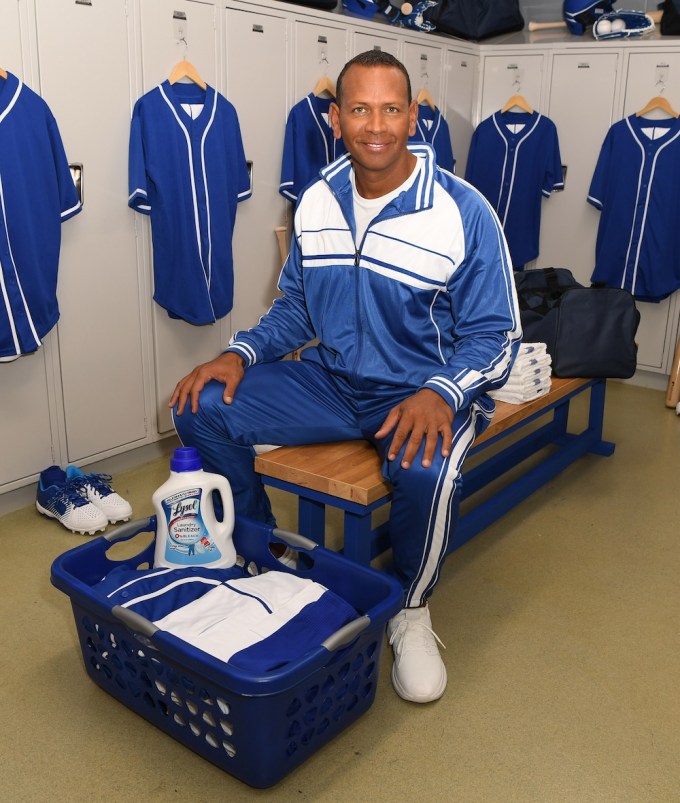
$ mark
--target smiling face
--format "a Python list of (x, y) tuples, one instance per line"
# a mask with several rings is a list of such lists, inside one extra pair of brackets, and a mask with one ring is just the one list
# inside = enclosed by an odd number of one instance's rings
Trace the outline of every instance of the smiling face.
[(406, 146), (409, 136), (415, 133), (417, 118), (417, 105), (415, 101), (409, 104), (406, 80), (400, 69), (388, 66), (366, 66), (354, 64), (347, 70), (342, 83), (342, 97), (337, 99), (341, 105), (331, 104), (330, 121), (336, 138), (342, 137), (352, 159), (357, 189), (364, 198), (375, 198), (384, 195), (400, 186), (414, 169), (416, 157), (407, 150)]

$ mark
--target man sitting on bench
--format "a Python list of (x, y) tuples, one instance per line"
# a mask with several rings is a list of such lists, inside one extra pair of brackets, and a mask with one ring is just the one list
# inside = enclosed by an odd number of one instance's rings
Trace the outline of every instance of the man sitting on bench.
[[(436, 167), (434, 151), (426, 144), (406, 145), (416, 126), (417, 110), (405, 67), (387, 52), (371, 51), (353, 58), (342, 70), (330, 114), (334, 135), (343, 139), (349, 153), (326, 167), (302, 195), (296, 208), (291, 249), (278, 284), (282, 294), (254, 328), (236, 333), (222, 356), (200, 366), (177, 384), (170, 401), (181, 442), (198, 448), (206, 470), (225, 474), (231, 483), (237, 514), (274, 524), (269, 501), (253, 466), (254, 444), (294, 445), (366, 438), (376, 446), (393, 489), (389, 526), (395, 572), (405, 587), (405, 607), (387, 626), (394, 653), (393, 684), (400, 697), (420, 703), (438, 699), (445, 690), (447, 677), (426, 603), (437, 581), (457, 515), (457, 490), (462, 462), (476, 435), (484, 431), (495, 405), (485, 392), (505, 383), (520, 343), (521, 330), (510, 261), (501, 225), (485, 199), (475, 189)], [(320, 345), (304, 350), (301, 361), (280, 359), (316, 337)]]

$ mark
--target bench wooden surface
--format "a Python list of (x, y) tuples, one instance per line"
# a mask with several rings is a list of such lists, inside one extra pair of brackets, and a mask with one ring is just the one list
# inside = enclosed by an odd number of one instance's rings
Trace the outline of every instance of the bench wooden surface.
[[(381, 463), (376, 451), (369, 442), (363, 440), (284, 447), (259, 455), (255, 459), (255, 470), (262, 475), (303, 487), (334, 497), (363, 505), (370, 505), (389, 494), (392, 488), (381, 476)], [(475, 442), (475, 447), (486, 442), (589, 383), (588, 379), (574, 378), (563, 379), (554, 377), (549, 393), (524, 404), (513, 404), (497, 401), (494, 417), (485, 431)]]

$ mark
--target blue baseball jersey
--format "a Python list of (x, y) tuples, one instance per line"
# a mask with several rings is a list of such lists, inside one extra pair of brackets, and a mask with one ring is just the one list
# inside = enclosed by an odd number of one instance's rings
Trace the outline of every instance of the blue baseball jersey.
[(448, 124), (438, 107), (432, 108), (426, 104), (419, 104), (418, 109), (418, 120), (415, 134), (409, 138), (409, 143), (426, 142), (431, 144), (435, 152), (437, 165), (453, 174), (455, 166), (455, 160), (453, 152)]
[(129, 207), (151, 216), (153, 252), (154, 300), (174, 317), (181, 318), (193, 324), (209, 324), (228, 314), (232, 308), (234, 291), (232, 241), (237, 203), (251, 196), (251, 187), (236, 109), (228, 100), (208, 85), (205, 90), (193, 83), (171, 83), (167, 80), (137, 100), (132, 116), (129, 149)]
[(588, 201), (601, 211), (596, 246), (596, 260), (592, 281), (626, 289), (642, 301), (660, 301), (680, 287), (680, 119), (651, 120), (632, 115), (611, 126), (602, 146), (589, 191)]
[(539, 255), (541, 200), (564, 186), (558, 138), (556, 126), (550, 119), (535, 111), (531, 113), (510, 111), (503, 113), (498, 111), (480, 123), (473, 135), (466, 170), (466, 179), (483, 193), (498, 213), (510, 250), (513, 265), (517, 270)]
[(119, 605), (143, 616), (159, 628), (216, 657), (255, 674), (267, 672), (299, 658), (359, 615), (351, 605), (319, 583), (285, 572), (271, 571), (252, 577), (238, 567), (214, 570), (193, 567), (192, 568), (143, 570), (115, 569), (93, 588), (111, 607)]
[(334, 100), (317, 96), (311, 93), (290, 109), (286, 124), (279, 193), (294, 203), (305, 186), (318, 177), (319, 170), (327, 165), (346, 152), (344, 142), (334, 137), (329, 121), (329, 107)]
[(0, 359), (10, 359), (38, 350), (44, 337), (58, 321), (57, 278), (61, 238), (61, 222), (82, 211), (56, 121), (46, 102), (9, 71), (6, 78), (0, 80)]

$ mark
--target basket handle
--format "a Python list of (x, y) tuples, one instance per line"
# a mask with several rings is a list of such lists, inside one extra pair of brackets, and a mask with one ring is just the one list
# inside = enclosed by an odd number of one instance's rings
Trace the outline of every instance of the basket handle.
[(272, 534), (285, 541), (291, 546), (299, 547), (310, 550), (317, 548), (319, 544), (306, 537), (294, 532), (284, 530), (277, 528), (273, 528)]
[[(148, 646), (153, 646), (149, 640), (160, 630), (154, 623), (137, 613), (119, 605), (116, 605), (111, 608), (111, 613), (125, 625), (130, 630), (134, 633), (136, 637)], [(144, 638), (139, 638), (139, 633)]]
[(156, 531), (156, 516), (151, 516), (146, 518), (128, 522), (115, 529), (111, 532), (104, 535), (102, 537), (112, 543), (121, 540), (125, 540), (145, 531)]
[(322, 642), (321, 646), (330, 652), (334, 651), (348, 644), (353, 640), (370, 625), (371, 619), (366, 615), (353, 620), (339, 629), (334, 633)]

